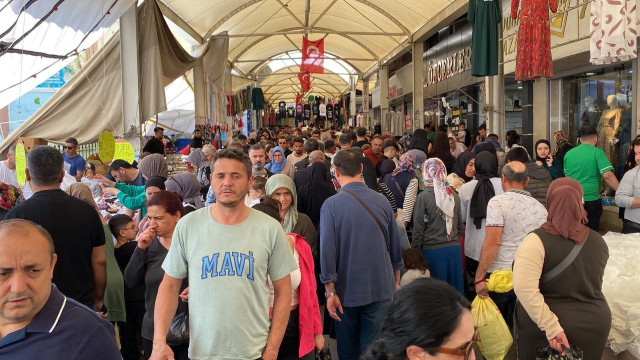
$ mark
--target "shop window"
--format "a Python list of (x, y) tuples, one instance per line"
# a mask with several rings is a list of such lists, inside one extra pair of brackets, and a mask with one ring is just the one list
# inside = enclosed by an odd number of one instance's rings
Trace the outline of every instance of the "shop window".
[(523, 84), (515, 79), (511, 79), (505, 78), (505, 125), (506, 131), (510, 130), (514, 130), (519, 134), (523, 134), (523, 119), (522, 115), (523, 103)]
[(632, 139), (632, 76), (631, 63), (579, 74), (555, 80), (550, 83), (551, 115), (550, 135), (557, 130), (564, 130), (572, 140), (573, 146), (577, 144), (581, 128), (585, 126), (591, 126), (597, 129), (599, 136), (598, 147), (604, 150), (608, 158), (616, 170), (616, 177), (621, 178), (629, 144)]

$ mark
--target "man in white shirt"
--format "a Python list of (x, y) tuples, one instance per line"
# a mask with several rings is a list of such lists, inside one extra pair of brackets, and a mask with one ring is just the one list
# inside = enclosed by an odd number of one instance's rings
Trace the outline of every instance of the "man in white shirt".
[(7, 155), (7, 159), (3, 161), (0, 161), (0, 182), (18, 187), (19, 187), (17, 179), (16, 167), (15, 150), (15, 144), (9, 148)]
[(499, 308), (507, 324), (511, 324), (516, 300), (516, 296), (513, 289), (503, 294), (487, 290), (486, 280), (494, 271), (511, 269), (518, 246), (529, 233), (539, 228), (547, 219), (547, 211), (543, 205), (524, 190), (529, 180), (526, 165), (516, 160), (507, 164), (503, 168), (501, 177), (504, 193), (494, 196), (488, 203), (486, 221), (486, 237), (481, 250), (479, 263), (474, 282), (477, 294), (482, 298), (490, 297)]
[(292, 153), (288, 156), (287, 157), (287, 162), (291, 164), (293, 166), (302, 160), (306, 158), (307, 158), (308, 154), (305, 151), (304, 142), (305, 141), (301, 138), (298, 137), (294, 139), (293, 149), (293, 153)]

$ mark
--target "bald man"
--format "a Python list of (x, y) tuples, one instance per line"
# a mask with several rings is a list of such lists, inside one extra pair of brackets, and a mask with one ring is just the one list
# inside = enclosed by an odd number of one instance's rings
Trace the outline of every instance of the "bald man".
[(517, 248), (525, 237), (531, 232), (539, 228), (547, 220), (547, 212), (544, 206), (524, 190), (529, 180), (526, 165), (518, 160), (506, 164), (503, 168), (501, 177), (504, 193), (493, 197), (488, 204), (486, 222), (486, 237), (481, 252), (475, 280), (476, 293), (482, 298), (491, 297), (500, 310), (507, 324), (511, 324), (516, 298), (513, 289), (506, 293), (489, 292), (485, 281), (494, 271), (511, 269)]
[(15, 219), (0, 222), (0, 359), (31, 359), (44, 358), (52, 360), (63, 359), (100, 359), (115, 360), (122, 359), (115, 339), (113, 326), (87, 307), (62, 294), (51, 281), (57, 258), (51, 236), (45, 229), (28, 220)]

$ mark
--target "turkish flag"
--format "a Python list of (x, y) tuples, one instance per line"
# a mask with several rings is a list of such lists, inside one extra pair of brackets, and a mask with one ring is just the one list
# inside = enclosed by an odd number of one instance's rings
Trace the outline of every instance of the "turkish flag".
[(303, 36), (302, 58), (302, 62), (300, 68), (300, 72), (318, 73), (322, 74), (324, 71), (324, 39), (320, 39), (316, 41), (311, 41), (304, 37)]
[(300, 81), (302, 87), (302, 91), (305, 93), (310, 90), (311, 86), (311, 82), (310, 75), (308, 72), (302, 72), (298, 74), (298, 77)]

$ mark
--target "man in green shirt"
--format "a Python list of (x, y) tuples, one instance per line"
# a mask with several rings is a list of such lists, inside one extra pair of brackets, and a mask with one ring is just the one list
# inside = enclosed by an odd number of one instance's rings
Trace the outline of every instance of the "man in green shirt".
[(588, 226), (592, 229), (598, 231), (600, 219), (603, 209), (599, 194), (602, 177), (614, 191), (618, 188), (619, 183), (613, 172), (614, 169), (603, 150), (596, 147), (598, 140), (597, 130), (594, 127), (582, 127), (580, 140), (581, 144), (568, 152), (565, 156), (564, 161), (564, 170), (567, 177), (575, 179), (581, 184), (584, 194), (584, 207), (587, 213), (588, 221)]

